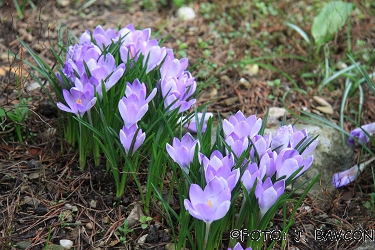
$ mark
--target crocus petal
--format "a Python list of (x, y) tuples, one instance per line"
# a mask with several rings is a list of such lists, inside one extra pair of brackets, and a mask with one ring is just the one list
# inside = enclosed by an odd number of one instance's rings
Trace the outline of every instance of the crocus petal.
[(215, 214), (214, 220), (218, 220), (223, 218), (227, 213), (229, 210), (231, 204), (232, 203), (228, 200), (224, 202), (216, 209)]
[(191, 184), (189, 191), (189, 195), (191, 203), (194, 205), (201, 203), (202, 203), (206, 202), (204, 193), (202, 189), (199, 185), (195, 184)]
[(184, 206), (187, 211), (194, 217), (200, 220), (204, 220), (204, 219), (201, 214), (197, 211), (196, 212), (195, 207), (193, 207), (192, 203), (187, 199), (185, 199), (184, 202)]
[(208, 203), (199, 203), (194, 206), (195, 210), (202, 216), (202, 220), (206, 222), (206, 223), (210, 223), (216, 219), (215, 215), (216, 215), (215, 211), (212, 208)]

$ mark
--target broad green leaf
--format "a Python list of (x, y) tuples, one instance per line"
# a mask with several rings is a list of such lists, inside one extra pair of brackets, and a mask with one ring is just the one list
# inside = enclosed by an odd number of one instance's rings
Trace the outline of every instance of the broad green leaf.
[(353, 7), (353, 3), (347, 3), (340, 1), (332, 1), (324, 6), (321, 12), (314, 18), (311, 32), (316, 44), (322, 44), (332, 39), (333, 35), (341, 29), (345, 24), (351, 12)]

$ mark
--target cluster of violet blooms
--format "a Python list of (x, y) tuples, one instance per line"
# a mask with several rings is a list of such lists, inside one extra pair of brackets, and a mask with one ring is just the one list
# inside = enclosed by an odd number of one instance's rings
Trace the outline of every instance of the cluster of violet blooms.
[[(375, 160), (375, 157), (370, 160), (365, 162), (358, 165), (354, 165), (354, 166), (344, 171), (334, 174), (332, 178), (332, 184), (337, 188), (347, 185), (356, 180), (359, 175), (363, 172), (366, 166)], [(375, 134), (375, 123), (371, 123), (362, 126), (361, 128), (357, 127), (350, 132), (350, 137), (348, 137), (348, 145), (352, 145), (356, 144), (354, 139), (355, 137), (360, 145), (367, 144), (370, 140), (369, 135), (371, 136)]]
[[(119, 101), (118, 106), (121, 116), (124, 122), (124, 126), (120, 132), (120, 138), (127, 154), (134, 138), (136, 136), (133, 152), (138, 149), (145, 139), (145, 134), (139, 129), (137, 124), (148, 110), (148, 104), (154, 97), (159, 90), (164, 100), (164, 106), (170, 110), (179, 109), (179, 113), (190, 109), (196, 101), (191, 98), (196, 89), (196, 80), (187, 70), (188, 62), (187, 58), (179, 59), (174, 57), (173, 50), (165, 47), (160, 47), (156, 39), (150, 40), (151, 29), (137, 30), (131, 24), (117, 32), (112, 29), (103, 30), (102, 26), (97, 26), (91, 34), (86, 30), (80, 37), (80, 43), (69, 47), (66, 60), (62, 70), (63, 76), (57, 72), (57, 76), (63, 86), (63, 95), (67, 105), (60, 102), (57, 105), (61, 110), (72, 113), (82, 118), (85, 112), (89, 113), (88, 119), (90, 120), (90, 110), (95, 104), (97, 100), (96, 93), (101, 101), (103, 93), (102, 87), (103, 83), (107, 92), (121, 79), (127, 69), (131, 69), (143, 54), (143, 65), (146, 69), (146, 74), (160, 66), (160, 73), (161, 77), (157, 85), (158, 89), (154, 88), (146, 99), (147, 88), (145, 84), (136, 79), (132, 83), (128, 81), (124, 97)], [(108, 52), (109, 46), (121, 42), (119, 50), (120, 56), (122, 62), (116, 65), (115, 56)], [(63, 77), (67, 79), (70, 86), (66, 86), (66, 82)]]
[[(317, 145), (318, 140), (314, 140), (301, 154), (294, 148), (302, 141), (310, 137), (305, 129), (299, 131), (292, 125), (280, 127), (273, 136), (269, 133), (264, 136), (258, 134), (262, 125), (262, 120), (254, 115), (246, 118), (240, 110), (234, 115), (230, 116), (229, 120), (223, 120), (223, 129), (226, 142), (233, 152), (226, 151), (224, 155), (217, 150), (213, 151), (210, 158), (199, 152), (199, 158), (207, 185), (202, 189), (198, 184), (191, 184), (189, 191), (189, 199), (184, 199), (184, 206), (192, 216), (207, 223), (205, 228), (209, 228), (211, 223), (224, 217), (231, 206), (231, 192), (240, 181), (249, 193), (256, 182), (255, 196), (257, 198), (262, 218), (274, 204), (285, 190), (285, 180), (302, 167), (302, 170), (293, 178), (296, 178), (308, 169), (312, 164), (314, 158), (311, 154)], [(186, 133), (181, 139), (174, 138), (172, 145), (167, 144), (166, 149), (172, 159), (188, 174), (190, 165), (192, 163), (196, 146), (200, 149), (200, 142), (194, 139), (190, 133)], [(251, 146), (252, 146), (246, 162), (242, 167), (246, 169), (241, 177), (239, 168), (235, 169), (235, 155), (238, 157)], [(271, 181), (275, 175), (277, 181)], [(255, 157), (259, 157), (259, 161), (255, 161)]]

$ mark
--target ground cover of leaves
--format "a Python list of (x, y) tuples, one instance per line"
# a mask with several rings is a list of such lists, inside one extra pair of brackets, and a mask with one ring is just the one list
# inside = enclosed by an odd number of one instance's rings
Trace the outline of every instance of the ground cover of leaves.
[[(314, 13), (315, 1), (279, 1), (263, 9), (241, 1), (196, 1), (191, 5), (197, 14), (193, 21), (181, 21), (175, 17), (176, 8), (169, 2), (165, 6), (154, 4), (155, 8), (147, 8), (138, 1), (100, 0), (82, 10), (83, 1), (69, 1), (63, 6), (54, 1), (34, 1), (35, 9), (27, 5), (22, 20), (18, 16), (12, 1), (4, 1), (0, 9), (0, 106), (13, 108), (20, 94), (26, 98), (32, 97), (29, 103), (30, 117), (23, 123), (24, 143), (17, 142), (12, 130), (0, 131), (0, 249), (15, 249), (23, 243), (28, 244), (29, 249), (43, 249), (47, 241), (58, 245), (60, 238), (73, 240), (76, 249), (165, 249), (166, 244), (172, 241), (169, 227), (165, 223), (156, 203), (149, 213), (152, 219), (146, 229), (142, 229), (139, 222), (127, 236), (127, 244), (122, 244), (116, 230), (140, 200), (137, 188), (130, 183), (122, 199), (116, 199), (113, 195), (115, 188), (110, 176), (106, 175), (102, 168), (95, 168), (90, 159), (84, 172), (78, 171), (77, 161), (78, 157), (77, 151), (68, 145), (54, 132), (57, 127), (57, 112), (41, 88), (29, 92), (27, 88), (33, 81), (27, 72), (28, 66), (9, 56), (9, 50), (26, 60), (30, 56), (21, 48), (17, 36), (25, 41), (53, 68), (56, 63), (48, 47), (56, 47), (57, 31), (60, 25), (67, 28), (77, 36), (86, 29), (93, 30), (98, 24), (108, 29), (133, 23), (138, 28), (151, 27), (156, 38), (165, 39), (164, 46), (171, 47), (179, 54), (189, 58), (190, 65), (195, 65), (193, 72), (199, 82), (216, 79), (215, 83), (206, 89), (197, 103), (213, 102), (208, 111), (219, 112), (224, 117), (240, 109), (247, 115), (256, 114), (260, 117), (264, 116), (268, 107), (287, 107), (297, 112), (302, 109), (313, 110), (314, 104), (312, 96), (319, 95), (332, 104), (334, 112), (330, 119), (337, 122), (343, 84), (340, 80), (318, 94), (317, 85), (310, 85), (300, 76), (302, 72), (313, 72), (316, 68), (316, 61), (309, 63), (288, 57), (272, 57), (276, 51), (286, 55), (308, 56), (308, 46), (302, 43), (302, 38), (282, 23), (287, 20), (295, 20), (305, 31), (309, 31)], [(315, 240), (314, 230), (374, 230), (375, 224), (370, 196), (375, 187), (369, 167), (356, 183), (332, 193), (326, 194), (330, 202), (320, 207), (310, 198), (305, 199), (295, 218), (296, 222), (289, 234), (285, 248), (290, 249), (352, 249), (362, 244), (362, 241)], [(366, 41), (367, 49), (372, 49), (375, 43), (374, 19), (370, 12), (357, 3), (363, 14), (361, 18), (353, 18), (351, 32), (353, 50), (360, 50), (357, 40)], [(295, 91), (291, 82), (281, 74), (261, 67), (257, 74), (251, 75), (247, 66), (237, 63), (247, 57), (256, 58), (263, 56), (271, 56), (267, 62), (293, 78), (305, 94)], [(343, 29), (329, 45), (336, 51), (330, 57), (337, 62), (345, 55), (347, 43), (347, 33)], [(375, 98), (364, 88), (365, 98), (362, 119), (363, 124), (375, 121)], [(272, 229), (278, 230), (282, 225), (282, 210), (274, 218)], [(348, 106), (358, 106), (358, 96), (353, 96), (348, 101)], [(280, 79), (279, 88), (272, 87), (266, 82)], [(145, 243), (139, 245), (138, 240), (148, 233)], [(300, 233), (302, 237), (298, 243), (292, 239)], [(292, 89), (283, 102), (282, 98), (285, 92)], [(344, 127), (349, 130), (354, 126), (347, 122)], [(223, 236), (225, 244), (229, 239), (229, 234)], [(281, 248), (279, 241), (275, 248)], [(142, 171), (139, 176), (148, 174)], [(355, 149), (359, 157), (359, 149)]]

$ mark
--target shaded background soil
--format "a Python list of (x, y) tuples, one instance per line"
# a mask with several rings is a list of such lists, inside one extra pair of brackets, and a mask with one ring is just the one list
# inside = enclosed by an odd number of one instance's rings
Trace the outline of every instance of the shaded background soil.
[[(29, 249), (42, 249), (47, 241), (56, 244), (63, 238), (73, 240), (76, 249), (134, 249), (137, 245), (142, 249), (165, 249), (165, 245), (172, 241), (169, 228), (164, 224), (159, 211), (151, 211), (152, 220), (149, 227), (144, 230), (139, 225), (135, 226), (125, 245), (121, 244), (115, 232), (138, 201), (137, 187), (129, 185), (122, 199), (116, 199), (112, 194), (115, 189), (110, 177), (105, 174), (101, 168), (95, 168), (90, 160), (84, 173), (78, 171), (76, 150), (62, 153), (61, 145), (69, 149), (56, 132), (57, 124), (57, 112), (42, 89), (28, 90), (33, 81), (28, 71), (29, 66), (10, 55), (9, 51), (26, 60), (30, 57), (21, 47), (17, 37), (21, 38), (49, 65), (56, 68), (56, 62), (49, 48), (53, 47), (57, 50), (58, 31), (62, 26), (78, 37), (85, 29), (92, 30), (99, 24), (105, 29), (125, 26), (130, 23), (141, 29), (150, 27), (155, 38), (165, 40), (163, 45), (174, 49), (179, 55), (188, 57), (199, 84), (214, 81), (204, 92), (198, 100), (199, 104), (214, 101), (208, 110), (226, 117), (232, 112), (242, 111), (247, 115), (256, 114), (260, 117), (264, 116), (268, 107), (287, 107), (298, 113), (301, 109), (313, 111), (313, 95), (320, 95), (332, 105), (334, 112), (331, 116), (318, 113), (334, 122), (338, 121), (344, 82), (340, 79), (318, 93), (317, 87), (322, 78), (316, 77), (312, 85), (300, 76), (304, 72), (319, 72), (317, 59), (313, 57), (307, 62), (292, 56), (308, 57), (310, 48), (297, 33), (283, 25), (283, 21), (292, 21), (309, 33), (313, 17), (317, 14), (315, 1), (281, 1), (267, 5), (268, 13), (251, 3), (239, 1), (195, 1), (191, 5), (197, 14), (193, 21), (181, 21), (175, 16), (176, 8), (167, 0), (164, 5), (151, 1), (141, 1), (99, 0), (84, 9), (82, 1), (33, 1), (35, 8), (26, 3), (23, 18), (19, 18), (12, 1), (4, 1), (0, 9), (1, 16), (0, 41), (0, 106), (11, 108), (18, 103), (19, 97), (31, 98), (28, 106), (31, 112), (30, 117), (23, 123), (24, 142), (18, 142), (10, 127), (0, 133), (0, 249), (20, 248), (20, 243), (28, 244)], [(317, 240), (314, 234), (315, 230), (373, 230), (375, 225), (371, 195), (374, 191), (374, 182), (369, 167), (356, 183), (328, 195), (331, 202), (320, 208), (310, 197), (304, 200), (286, 243), (286, 249), (352, 249), (362, 244), (362, 241)], [(372, 9), (367, 9), (365, 4), (356, 2), (363, 16), (352, 18), (351, 37), (353, 51), (360, 50), (359, 41), (365, 41), (365, 48), (371, 52), (375, 44), (375, 20)], [(345, 29), (340, 31), (329, 45), (333, 52), (330, 57), (334, 63), (343, 59), (347, 50), (347, 33)], [(363, 124), (375, 121), (375, 99), (365, 87), (365, 100), (361, 120)], [(252, 74), (249, 70), (255, 63), (251, 59), (262, 58), (259, 63), (275, 66), (278, 70), (260, 66), (259, 72)], [(282, 229), (282, 211), (274, 218), (273, 229)], [(348, 99), (348, 107), (358, 106), (358, 96), (354, 95)], [(144, 244), (138, 244), (138, 240), (145, 234), (149, 235)], [(301, 231), (303, 238), (299, 243), (292, 240)], [(277, 87), (271, 87), (268, 81), (281, 80)], [(353, 129), (352, 123), (345, 123), (345, 129)], [(292, 77), (295, 84), (285, 77), (282, 72)], [(355, 117), (349, 107), (346, 116)], [(62, 36), (67, 39), (68, 33), (65, 29)], [(224, 235), (224, 242), (228, 241), (230, 235)], [(285, 91), (290, 91), (283, 102)], [(296, 84), (304, 93), (297, 91)], [(359, 158), (360, 151), (356, 149)], [(323, 53), (319, 58), (323, 60)]]

